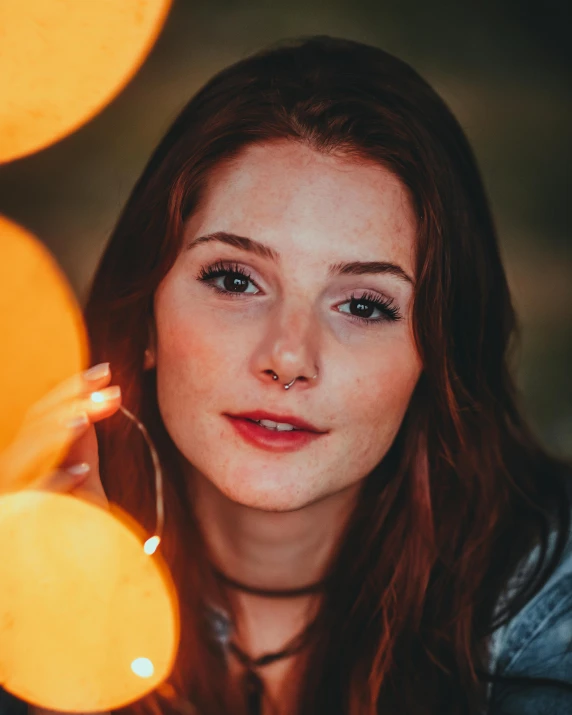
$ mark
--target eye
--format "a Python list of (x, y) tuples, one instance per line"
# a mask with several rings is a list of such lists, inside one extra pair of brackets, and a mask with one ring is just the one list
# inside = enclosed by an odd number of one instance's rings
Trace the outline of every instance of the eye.
[[(382, 298), (372, 293), (365, 293), (359, 296), (352, 295), (350, 300), (337, 306), (339, 311), (349, 316), (353, 320), (368, 325), (385, 322), (395, 322), (402, 319), (397, 307), (393, 303), (393, 299)], [(346, 311), (341, 307), (345, 305), (350, 306)], [(378, 316), (374, 316), (377, 311)]]
[(208, 267), (202, 267), (198, 276), (198, 280), (205, 282), (214, 290), (222, 294), (229, 295), (252, 295), (259, 291), (247, 291), (248, 284), (256, 285), (254, 281), (247, 271), (237, 264), (227, 264), (218, 262)]

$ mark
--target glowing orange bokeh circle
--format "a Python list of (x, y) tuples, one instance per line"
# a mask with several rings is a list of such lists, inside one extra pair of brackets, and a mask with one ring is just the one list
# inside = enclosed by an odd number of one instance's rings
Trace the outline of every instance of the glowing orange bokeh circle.
[[(0, 216), (0, 334), (3, 340), (0, 355), (0, 472), (2, 472), (2, 455), (18, 433), (30, 408), (60, 383), (85, 368), (87, 359), (87, 342), (80, 309), (66, 278), (47, 249), (23, 228)], [(17, 488), (26, 485), (32, 476), (36, 477), (54, 467), (62, 456), (71, 435), (60, 429), (48, 442), (39, 462), (27, 466), (34, 474), (0, 473), (0, 492), (8, 480)], [(34, 438), (37, 444), (46, 435), (37, 434)]]
[(72, 496), (27, 490), (0, 498), (0, 541), (4, 552), (0, 563), (0, 676), (3, 687), (25, 701), (48, 709), (77, 712), (99, 712), (120, 707), (138, 699), (159, 685), (171, 672), (179, 638), (178, 600), (171, 579), (160, 558), (147, 555), (132, 523), (126, 524), (107, 511)]
[(170, 6), (170, 0), (0, 0), (0, 25), (2, 29), (0, 47), (0, 162), (6, 162), (39, 150), (69, 134), (91, 118), (112, 100), (137, 71), (154, 42), (163, 24)]

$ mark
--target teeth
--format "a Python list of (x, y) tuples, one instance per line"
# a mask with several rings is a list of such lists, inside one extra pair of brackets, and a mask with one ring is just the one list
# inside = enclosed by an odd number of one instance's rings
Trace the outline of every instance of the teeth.
[(256, 421), (265, 428), (272, 429), (278, 431), (291, 431), (295, 429), (292, 425), (285, 423), (279, 423), (269, 420), (264, 419)]

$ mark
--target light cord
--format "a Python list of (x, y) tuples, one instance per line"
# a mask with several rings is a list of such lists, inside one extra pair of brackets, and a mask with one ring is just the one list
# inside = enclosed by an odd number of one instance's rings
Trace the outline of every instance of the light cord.
[(145, 426), (135, 415), (122, 405), (119, 408), (125, 416), (129, 418), (138, 428), (142, 434), (148, 446), (151, 455), (155, 473), (156, 505), (156, 524), (155, 535), (160, 542), (163, 531), (164, 521), (164, 508), (163, 477), (160, 462), (157, 451)]

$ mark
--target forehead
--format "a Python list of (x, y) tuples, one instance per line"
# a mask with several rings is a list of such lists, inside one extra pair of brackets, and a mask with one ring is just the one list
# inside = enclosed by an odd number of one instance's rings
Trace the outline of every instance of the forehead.
[(337, 155), (325, 155), (299, 142), (283, 140), (249, 146), (234, 159), (217, 168), (210, 176), (199, 208), (190, 219), (187, 232), (195, 235), (207, 231), (226, 230), (261, 241), (276, 248), (281, 252), (312, 253), (342, 260), (398, 260), (412, 274), (416, 226), (407, 191), (398, 178), (387, 169), (377, 164)]

